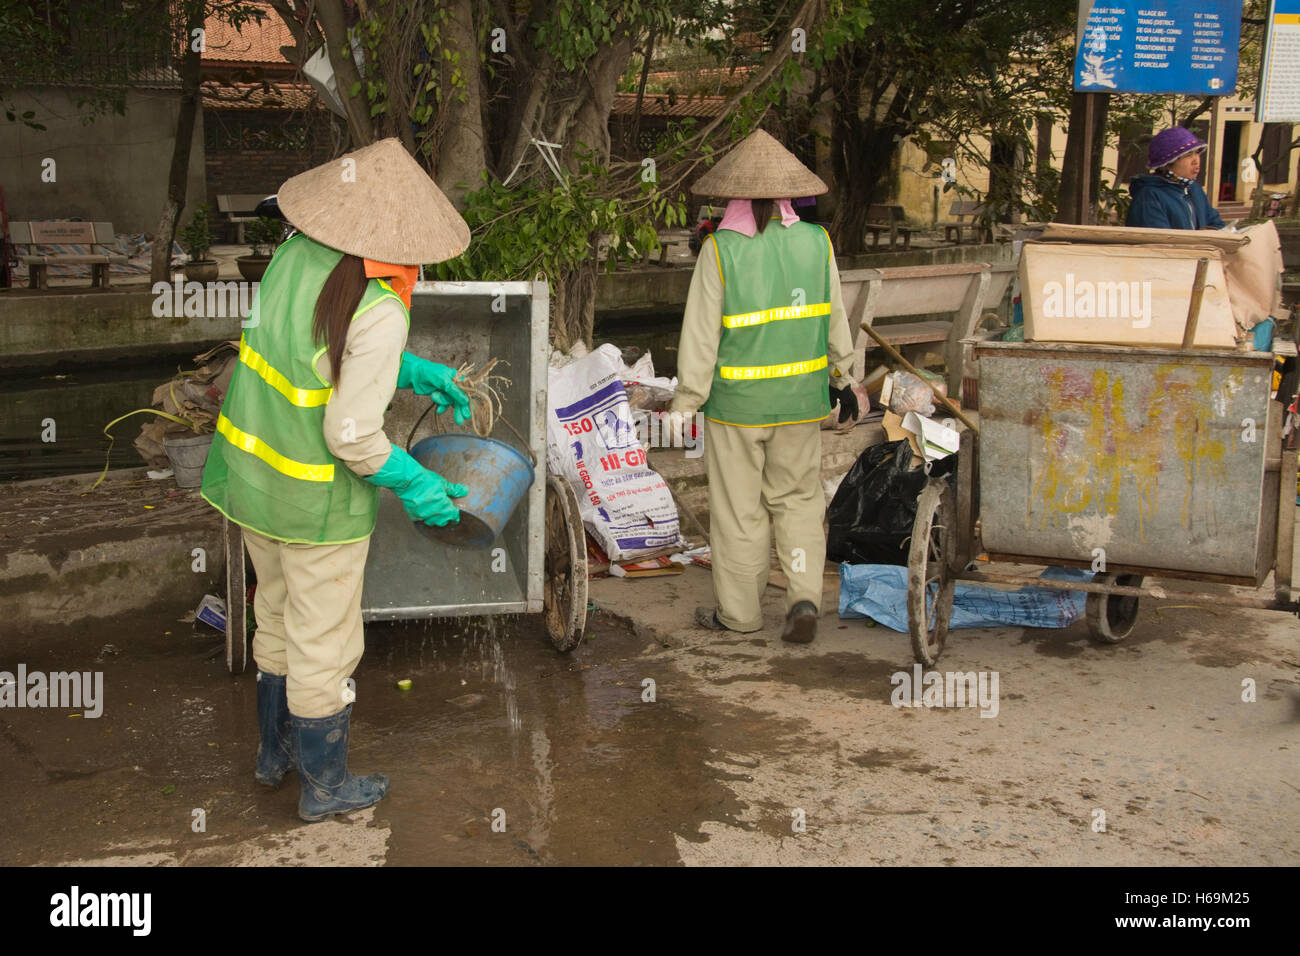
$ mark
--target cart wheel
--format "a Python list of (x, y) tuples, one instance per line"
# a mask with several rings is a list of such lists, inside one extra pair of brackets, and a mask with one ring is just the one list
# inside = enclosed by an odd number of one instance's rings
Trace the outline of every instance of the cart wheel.
[(943, 479), (931, 479), (919, 496), (909, 552), (907, 601), (909, 629), (915, 660), (924, 665), (934, 665), (944, 649), (952, 609), (955, 584), (950, 568), (955, 554), (955, 516), (951, 491)]
[(245, 552), (241, 526), (223, 517), (223, 536), (226, 572), (226, 658), (228, 669), (232, 674), (239, 674), (245, 670), (247, 659), (247, 640)]
[[(1119, 643), (1131, 633), (1138, 616), (1139, 598), (1131, 596), (1094, 593), (1088, 593), (1086, 603), (1086, 617), (1090, 635), (1094, 641), (1111, 644)], [(1138, 587), (1143, 584), (1143, 576), (1134, 574), (1121, 574), (1108, 572), (1095, 575), (1092, 583)]]
[(588, 582), (585, 534), (575, 493), (565, 479), (548, 475), (545, 517), (544, 613), (547, 634), (558, 651), (569, 652), (582, 640), (585, 629), (588, 594)]

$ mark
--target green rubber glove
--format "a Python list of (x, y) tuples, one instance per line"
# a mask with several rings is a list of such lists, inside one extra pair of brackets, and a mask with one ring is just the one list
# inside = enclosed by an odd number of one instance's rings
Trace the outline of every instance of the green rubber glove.
[(445, 411), (448, 405), (453, 406), (455, 423), (462, 424), (471, 418), (469, 401), (463, 390), (454, 382), (455, 369), (424, 359), (409, 352), (403, 352), (397, 384), (398, 388), (410, 388), (418, 394), (430, 396), (438, 405), (437, 410), (439, 414)]
[(469, 491), (465, 486), (449, 482), (435, 472), (425, 468), (403, 449), (393, 445), (389, 458), (378, 472), (364, 479), (368, 482), (394, 491), (402, 502), (409, 517), (414, 521), (441, 527), (459, 521), (460, 511), (449, 498), (464, 496)]

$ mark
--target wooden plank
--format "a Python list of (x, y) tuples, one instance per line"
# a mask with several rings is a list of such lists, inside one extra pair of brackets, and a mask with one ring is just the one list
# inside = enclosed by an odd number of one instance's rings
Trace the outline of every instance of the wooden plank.
[[(110, 257), (105, 255), (53, 254), (49, 255), (29, 256), (20, 256), (21, 260), (27, 265), (36, 264), (106, 264), (110, 263)], [(113, 257), (114, 261), (119, 260), (123, 262), (127, 261), (126, 257)]]
[(914, 266), (885, 267), (877, 270), (883, 278), (890, 279), (925, 278), (974, 274), (989, 268), (988, 263), (960, 263)]
[(925, 321), (913, 323), (899, 323), (872, 327), (890, 344), (894, 346), (947, 341), (953, 323), (938, 321)]
[(952, 325), (954, 333), (948, 339), (945, 354), (948, 394), (960, 396), (963, 373), (963, 353), (960, 341), (973, 335), (978, 324), (992, 275), (986, 263), (985, 268), (974, 277), (963, 304), (954, 317)]
[[(851, 371), (854, 378), (860, 381), (865, 373), (865, 354), (868, 347), (869, 338), (861, 330), (864, 324), (870, 325), (874, 318), (874, 306), (880, 294), (881, 281), (877, 274), (875, 278), (870, 278), (858, 286), (854, 303), (848, 310), (849, 314), (850, 331), (855, 340), (853, 366)], [(876, 270), (862, 270), (872, 272)]]

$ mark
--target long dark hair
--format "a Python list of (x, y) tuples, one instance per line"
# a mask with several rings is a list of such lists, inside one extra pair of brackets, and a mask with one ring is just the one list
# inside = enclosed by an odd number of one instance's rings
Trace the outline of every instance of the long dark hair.
[(776, 200), (769, 198), (751, 200), (752, 211), (758, 233), (764, 232), (775, 207)]
[(327, 344), (332, 374), (331, 379), (333, 385), (338, 386), (341, 369), (341, 362), (350, 323), (367, 285), (363, 259), (346, 253), (331, 271), (322, 288), (315, 306), (313, 329), (313, 340)]

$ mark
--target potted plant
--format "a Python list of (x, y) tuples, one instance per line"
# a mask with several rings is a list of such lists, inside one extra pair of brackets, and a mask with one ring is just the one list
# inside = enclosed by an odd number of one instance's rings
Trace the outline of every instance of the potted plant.
[(284, 224), (280, 221), (270, 217), (263, 216), (245, 226), (245, 236), (251, 247), (251, 254), (237, 257), (237, 264), (240, 272), (244, 279), (251, 282), (260, 281), (277, 247), (284, 237)]
[(219, 273), (219, 264), (216, 259), (207, 258), (213, 239), (210, 226), (210, 206), (205, 204), (197, 207), (189, 224), (180, 231), (180, 243), (190, 257), (184, 266), (184, 273), (187, 279), (192, 281), (207, 282), (217, 280)]

